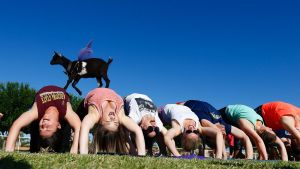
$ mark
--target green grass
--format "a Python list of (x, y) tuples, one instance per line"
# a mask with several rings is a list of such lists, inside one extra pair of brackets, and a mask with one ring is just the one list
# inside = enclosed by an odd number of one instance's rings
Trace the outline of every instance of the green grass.
[(216, 168), (252, 168), (256, 169), (275, 168), (300, 168), (300, 163), (294, 162), (279, 162), (271, 161), (267, 162), (243, 160), (187, 160), (183, 159), (163, 158), (140, 157), (120, 156), (96, 155), (81, 155), (59, 154), (40, 154), (18, 153), (10, 153), (0, 152), (0, 169), (15, 169), (20, 168), (24, 169), (35, 168), (69, 168), (73, 169), (80, 168), (106, 168), (104, 169), (117, 168), (131, 169), (158, 168), (174, 169), (178, 168), (180, 169), (187, 168), (207, 168), (211, 169)]

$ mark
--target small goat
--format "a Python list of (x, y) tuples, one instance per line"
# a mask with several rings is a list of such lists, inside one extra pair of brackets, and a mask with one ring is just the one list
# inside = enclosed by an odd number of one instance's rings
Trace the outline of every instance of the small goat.
[(70, 83), (73, 81), (72, 86), (81, 96), (82, 92), (76, 87), (76, 85), (82, 77), (83, 78), (96, 78), (98, 82), (98, 87), (102, 87), (102, 82), (101, 77), (105, 80), (106, 84), (105, 88), (109, 88), (110, 81), (107, 75), (107, 71), (110, 63), (112, 62), (112, 58), (110, 58), (106, 63), (104, 60), (97, 58), (92, 58), (81, 61), (71, 61), (67, 58), (60, 54), (61, 53), (53, 52), (55, 53), (50, 63), (52, 65), (56, 65), (58, 64), (63, 66), (65, 70), (65, 72), (68, 76), (68, 80), (64, 88), (67, 89)]

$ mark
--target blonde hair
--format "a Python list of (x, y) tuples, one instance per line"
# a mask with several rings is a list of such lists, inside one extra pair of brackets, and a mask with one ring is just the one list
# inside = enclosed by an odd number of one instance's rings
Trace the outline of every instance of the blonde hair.
[(201, 140), (199, 136), (195, 138), (196, 137), (188, 137), (188, 135), (183, 135), (182, 138), (182, 148), (186, 151), (192, 151), (197, 149), (201, 144)]

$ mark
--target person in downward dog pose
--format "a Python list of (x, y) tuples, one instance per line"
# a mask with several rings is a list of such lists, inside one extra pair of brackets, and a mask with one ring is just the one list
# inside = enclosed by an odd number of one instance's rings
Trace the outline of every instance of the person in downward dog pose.
[(160, 109), (159, 114), (163, 122), (168, 123), (166, 124), (171, 124), (172, 128), (168, 130), (165, 136), (165, 143), (170, 151), (175, 156), (181, 156), (176, 148), (175, 142), (173, 138), (181, 134), (182, 134), (182, 145), (185, 150), (189, 151), (197, 149), (200, 143), (200, 134), (209, 136), (215, 138), (216, 142), (217, 151), (216, 152), (216, 158), (222, 159), (222, 151), (224, 143), (223, 137), (221, 132), (211, 127), (202, 127), (199, 122), (199, 120), (195, 113), (191, 111), (188, 107), (182, 105), (172, 104), (168, 104)]
[[(9, 131), (5, 150), (9, 152), (14, 151), (15, 147), (16, 140), (18, 136), (21, 129), (31, 123), (31, 135), (30, 152), (38, 152), (40, 149), (41, 140), (50, 140), (51, 144), (55, 144), (54, 152), (60, 152), (66, 148), (70, 139), (71, 131), (66, 128), (65, 123), (67, 123), (72, 127), (74, 132), (73, 143), (70, 152), (76, 154), (78, 151), (78, 146), (79, 134), (81, 122), (78, 116), (72, 109), (70, 102), (69, 97), (65, 90), (59, 87), (55, 86), (45, 86), (37, 92), (35, 97), (35, 101), (31, 109), (25, 112), (16, 120), (14, 122)], [(65, 130), (70, 132), (65, 133), (61, 135), (60, 140), (55, 140), (56, 134), (61, 130)], [(66, 142), (66, 145), (62, 144)]]
[(80, 134), (80, 154), (88, 154), (88, 136), (91, 129), (96, 125), (94, 132), (94, 145), (91, 150), (95, 153), (99, 153), (103, 152), (105, 153), (132, 154), (132, 145), (130, 145), (129, 131), (135, 134), (135, 142), (137, 146), (138, 155), (145, 155), (145, 146), (143, 134), (141, 128), (131, 119), (125, 115), (124, 110), (123, 103), (123, 99), (116, 93), (112, 90), (107, 88), (96, 88), (88, 93), (84, 101), (83, 105), (87, 113), (83, 119)]
[(281, 131), (279, 130), (284, 130), (288, 131), (293, 139), (294, 139), (297, 146), (293, 148), (298, 152), (300, 152), (300, 109), (297, 107), (291, 104), (283, 102), (278, 101), (276, 102), (272, 102), (266, 103), (260, 106), (255, 109), (256, 112), (261, 115), (265, 122), (265, 125), (271, 128), (276, 132)]
[(247, 106), (243, 105), (235, 104), (237, 105), (229, 105), (219, 110), (220, 113), (221, 111), (222, 116), (226, 122), (235, 126), (236, 126), (245, 132), (254, 142), (259, 152), (261, 161), (262, 160), (268, 160), (268, 156), (266, 148), (266, 146), (272, 146), (275, 142), (279, 147), (279, 149), (281, 153), (281, 157), (283, 161), (288, 161), (288, 159), (286, 149), (283, 143), (269, 127), (264, 126), (264, 122), (261, 116), (256, 113), (253, 109)]
[(151, 99), (147, 96), (143, 94), (134, 93), (129, 95), (124, 98), (125, 108), (125, 114), (129, 116), (134, 122), (140, 126), (143, 132), (145, 140), (147, 152), (147, 154), (151, 156), (153, 155), (152, 148), (154, 141), (156, 141), (158, 145), (160, 150), (160, 154), (164, 155), (165, 157), (167, 154), (166, 147), (164, 141), (164, 135), (166, 134), (167, 130), (163, 125), (158, 115), (157, 108)]
[[(188, 101), (181, 103), (184, 105), (188, 107), (196, 114), (199, 119), (202, 126), (207, 127), (213, 127), (222, 131), (224, 136), (231, 133), (234, 137), (240, 140), (242, 140), (243, 144), (246, 149), (246, 158), (249, 159), (253, 159), (253, 150), (251, 142), (248, 136), (241, 130), (237, 128), (226, 123), (223, 119), (220, 112), (213, 107), (213, 106), (206, 102), (195, 100), (188, 100)], [(223, 155), (225, 155), (225, 146), (223, 150)]]

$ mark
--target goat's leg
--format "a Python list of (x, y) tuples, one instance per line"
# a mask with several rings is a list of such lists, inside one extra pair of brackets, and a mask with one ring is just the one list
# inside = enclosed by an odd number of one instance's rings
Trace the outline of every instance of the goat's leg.
[(70, 83), (71, 83), (73, 79), (72, 78), (68, 78), (68, 80), (64, 88), (65, 89), (67, 89)]
[(82, 95), (82, 93), (76, 86), (77, 82), (78, 84), (79, 79), (75, 79), (72, 84), (72, 87), (77, 91), (79, 95)]
[(107, 76), (108, 75), (104, 76), (103, 77), (104, 81), (105, 79), (106, 84), (105, 88), (109, 88), (110, 80)]
[(98, 86), (99, 88), (103, 86), (102, 80), (101, 79), (101, 75), (100, 77), (96, 77), (98, 84)]

